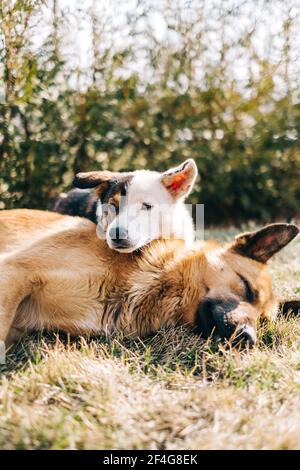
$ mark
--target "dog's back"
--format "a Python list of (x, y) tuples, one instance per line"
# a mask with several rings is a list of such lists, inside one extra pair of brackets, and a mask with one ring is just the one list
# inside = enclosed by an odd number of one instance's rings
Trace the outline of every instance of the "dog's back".
[(67, 215), (84, 217), (90, 220), (95, 223), (97, 223), (97, 204), (98, 198), (94, 191), (87, 189), (81, 189), (75, 188), (66, 193), (61, 193), (56, 200), (51, 210), (58, 213)]

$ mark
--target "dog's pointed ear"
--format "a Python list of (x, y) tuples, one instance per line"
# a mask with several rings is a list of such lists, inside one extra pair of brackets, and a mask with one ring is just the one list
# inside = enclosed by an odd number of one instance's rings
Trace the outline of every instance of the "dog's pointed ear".
[(169, 170), (163, 173), (161, 177), (161, 181), (163, 185), (168, 191), (175, 200), (181, 197), (186, 197), (191, 191), (195, 182), (198, 172), (197, 167), (193, 159), (188, 159), (179, 166), (175, 168)]
[(122, 173), (107, 171), (93, 171), (89, 172), (83, 172), (77, 173), (73, 181), (73, 186), (82, 189), (93, 188), (103, 183), (115, 180), (119, 177)]
[(82, 189), (87, 189), (93, 188), (95, 193), (101, 200), (103, 202), (121, 189), (123, 185), (130, 181), (132, 177), (132, 173), (128, 172), (97, 171), (91, 171), (93, 172), (78, 173), (75, 177), (73, 184), (76, 187)]
[(299, 229), (295, 225), (276, 223), (267, 226), (257, 231), (244, 233), (237, 236), (231, 246), (230, 250), (242, 255), (263, 263), (267, 262), (272, 256), (286, 246), (299, 233)]

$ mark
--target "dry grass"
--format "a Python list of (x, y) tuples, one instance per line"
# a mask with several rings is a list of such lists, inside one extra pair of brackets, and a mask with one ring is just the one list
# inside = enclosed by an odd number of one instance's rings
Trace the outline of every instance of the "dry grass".
[[(81, 338), (75, 340), (55, 335), (37, 335), (25, 338), (9, 356), (1, 375), (0, 394), (0, 449), (64, 449), (68, 448), (87, 449), (113, 448), (184, 449), (268, 449), (300, 449), (300, 319), (277, 319), (277, 321), (261, 328), (258, 348), (250, 352), (239, 353), (229, 349), (219, 350), (215, 344), (203, 342), (183, 329), (164, 331), (143, 342), (130, 342), (119, 337), (108, 339), (103, 337), (88, 341)], [(300, 240), (298, 239), (275, 258), (271, 265), (276, 290), (279, 295), (300, 296)], [(218, 237), (225, 238), (229, 234), (217, 232)]]

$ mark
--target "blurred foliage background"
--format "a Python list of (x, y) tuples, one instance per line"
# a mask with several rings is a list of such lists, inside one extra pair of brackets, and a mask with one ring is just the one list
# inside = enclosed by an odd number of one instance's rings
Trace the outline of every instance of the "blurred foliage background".
[(190, 201), (205, 203), (205, 218), (208, 223), (238, 223), (248, 220), (265, 221), (293, 217), (300, 209), (300, 59), (300, 4), (298, 0), (272, 1), (240, 0), (117, 0), (103, 1), (73, 0), (2, 0), (0, 6), (0, 208), (28, 207), (35, 208), (48, 208), (58, 192), (69, 188), (75, 172), (102, 168), (119, 170), (145, 168), (163, 170), (191, 157), (196, 160), (201, 177)]

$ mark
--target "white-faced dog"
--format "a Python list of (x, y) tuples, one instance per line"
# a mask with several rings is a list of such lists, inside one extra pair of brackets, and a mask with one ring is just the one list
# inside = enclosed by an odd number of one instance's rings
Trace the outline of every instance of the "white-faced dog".
[(198, 172), (194, 160), (188, 159), (179, 166), (162, 173), (146, 170), (139, 170), (132, 172), (95, 171), (76, 174), (74, 182), (75, 189), (60, 197), (53, 210), (64, 214), (77, 215), (89, 218), (97, 224), (97, 233), (99, 237), (106, 240), (110, 248), (122, 252), (133, 252), (155, 239), (166, 239), (171, 238), (184, 240), (187, 247), (194, 242), (194, 230), (192, 218), (184, 203), (185, 199), (191, 191), (195, 182)]

